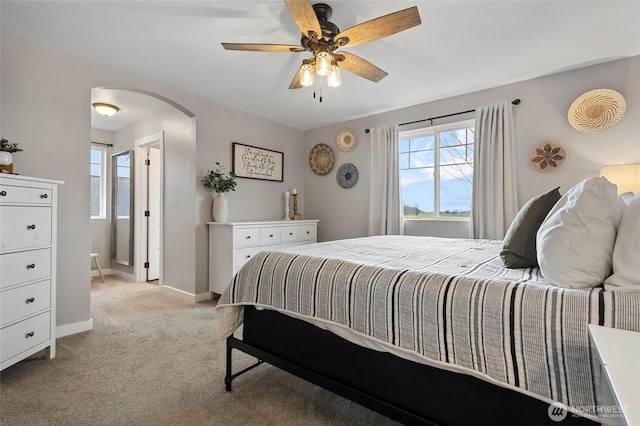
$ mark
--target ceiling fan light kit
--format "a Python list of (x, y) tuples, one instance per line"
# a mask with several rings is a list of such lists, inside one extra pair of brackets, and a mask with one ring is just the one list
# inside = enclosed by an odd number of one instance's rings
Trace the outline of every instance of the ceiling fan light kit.
[(226, 50), (275, 52), (310, 52), (314, 57), (303, 60), (300, 68), (291, 82), (289, 90), (318, 85), (321, 89), (324, 84), (330, 87), (338, 87), (341, 83), (340, 69), (342, 68), (359, 76), (374, 82), (380, 81), (387, 73), (371, 63), (351, 53), (342, 51), (336, 52), (338, 48), (356, 46), (383, 38), (421, 24), (421, 20), (416, 6), (376, 18), (354, 26), (341, 32), (335, 24), (329, 21), (333, 11), (331, 7), (324, 3), (311, 4), (308, 0), (284, 0), (289, 11), (302, 33), (301, 46), (274, 44), (242, 43), (221, 43)]

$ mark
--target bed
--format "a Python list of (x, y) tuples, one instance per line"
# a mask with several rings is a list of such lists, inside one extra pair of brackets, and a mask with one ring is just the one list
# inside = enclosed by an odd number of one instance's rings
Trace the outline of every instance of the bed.
[[(241, 373), (232, 372), (232, 351), (238, 349), (407, 424), (469, 424), (469, 420), (479, 424), (556, 424), (555, 414), (565, 409), (564, 424), (591, 424), (598, 421), (596, 409), (601, 378), (597, 359), (589, 339), (587, 324), (596, 324), (640, 332), (640, 293), (605, 291), (602, 287), (580, 290), (557, 287), (546, 281), (537, 268), (505, 269), (499, 257), (502, 241), (400, 236), (379, 236), (328, 242), (277, 251), (259, 253), (239, 270), (217, 305), (221, 336), (227, 338), (227, 390), (231, 390), (231, 381)], [(244, 322), (241, 339), (232, 335)]]

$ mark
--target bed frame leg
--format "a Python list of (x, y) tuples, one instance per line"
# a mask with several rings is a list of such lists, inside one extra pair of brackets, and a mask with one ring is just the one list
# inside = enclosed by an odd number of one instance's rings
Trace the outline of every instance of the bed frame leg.
[(225, 388), (226, 392), (230, 392), (232, 389), (232, 382), (233, 378), (232, 371), (232, 348), (233, 350), (232, 341), (232, 335), (226, 339), (226, 369), (225, 384)]

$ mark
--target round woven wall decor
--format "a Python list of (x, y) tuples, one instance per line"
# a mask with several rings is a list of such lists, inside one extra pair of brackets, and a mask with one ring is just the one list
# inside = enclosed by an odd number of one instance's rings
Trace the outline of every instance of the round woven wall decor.
[(320, 143), (314, 146), (311, 151), (309, 157), (309, 161), (310, 167), (313, 171), (315, 173), (322, 176), (328, 174), (331, 170), (333, 166), (334, 160), (334, 155), (332, 149), (328, 145)]
[(564, 147), (552, 142), (545, 142), (536, 146), (530, 155), (530, 165), (536, 170), (543, 172), (551, 172), (563, 166), (567, 159), (567, 153)]
[(623, 96), (617, 91), (610, 89), (594, 89), (578, 97), (571, 105), (568, 111), (568, 120), (570, 125), (578, 131), (589, 134), (596, 133), (612, 128), (620, 122), (626, 113), (626, 102)]

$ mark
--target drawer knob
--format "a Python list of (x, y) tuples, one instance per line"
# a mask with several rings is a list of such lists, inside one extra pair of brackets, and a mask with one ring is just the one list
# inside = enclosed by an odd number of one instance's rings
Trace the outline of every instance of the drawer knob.
[(273, 238), (274, 236), (275, 235), (271, 234), (270, 233), (269, 238)]
[(307, 234), (310, 234), (310, 231), (306, 231)]
[(26, 265), (26, 269), (33, 269), (35, 268), (35, 264), (33, 262), (32, 264), (28, 264)]
[(251, 236), (247, 236), (244, 238), (249, 239), (251, 238)]
[(27, 304), (32, 303), (36, 300), (35, 299), (34, 297), (31, 297), (25, 300), (26, 305)]
[(0, 191), (0, 196), (6, 196), (7, 194), (7, 192), (3, 190), (4, 191)]
[(290, 231), (289, 236), (293, 236), (293, 233), (291, 232)]
[(34, 230), (36, 227), (36, 225), (34, 224), (30, 225), (27, 225), (27, 229), (30, 230)]
[(245, 258), (245, 259), (249, 259), (252, 257), (250, 255), (246, 255)]
[(34, 334), (34, 331), (32, 331), (28, 333), (25, 336), (25, 338), (29, 338), (34, 336), (35, 332)]
[(40, 197), (42, 199), (46, 199), (48, 198), (48, 194), (44, 193), (45, 194), (41, 194)]

